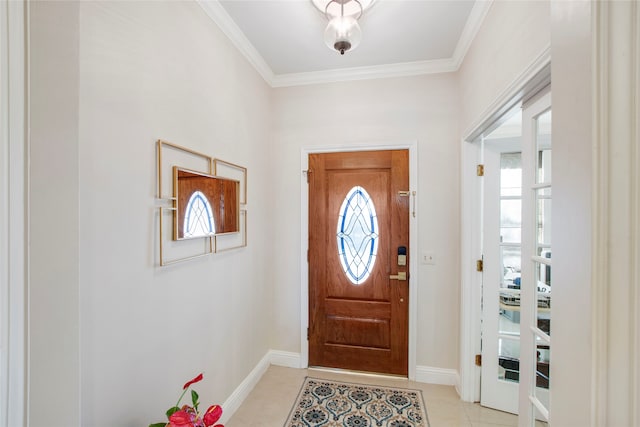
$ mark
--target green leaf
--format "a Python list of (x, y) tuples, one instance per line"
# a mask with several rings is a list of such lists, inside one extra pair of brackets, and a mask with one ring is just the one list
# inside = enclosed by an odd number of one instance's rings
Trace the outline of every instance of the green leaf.
[(158, 423), (150, 424), (149, 427), (166, 427), (167, 423), (163, 422), (162, 423)]
[(199, 396), (195, 390), (191, 390), (191, 394), (193, 406), (197, 413), (199, 403), (198, 400)]
[(169, 417), (175, 413), (176, 412), (180, 410), (180, 408), (176, 406), (169, 408), (166, 413), (167, 417)]

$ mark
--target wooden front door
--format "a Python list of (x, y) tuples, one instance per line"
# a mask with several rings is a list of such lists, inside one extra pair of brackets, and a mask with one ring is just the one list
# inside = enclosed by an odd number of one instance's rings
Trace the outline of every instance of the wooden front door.
[[(408, 375), (409, 239), (409, 197), (408, 150), (310, 154), (309, 161), (309, 365), (403, 375)], [(406, 273), (406, 281), (395, 276)], [(397, 256), (405, 253), (404, 261)]]

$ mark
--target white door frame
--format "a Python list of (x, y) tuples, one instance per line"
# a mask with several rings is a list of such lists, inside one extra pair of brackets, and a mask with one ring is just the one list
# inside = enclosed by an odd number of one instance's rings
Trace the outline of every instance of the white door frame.
[(416, 140), (407, 142), (391, 142), (383, 144), (357, 144), (316, 147), (302, 147), (301, 152), (301, 220), (300, 263), (301, 269), (300, 286), (300, 319), (301, 323), (300, 336), (301, 345), (300, 358), (300, 368), (308, 368), (309, 346), (307, 333), (309, 313), (308, 276), (308, 264), (307, 260), (308, 244), (308, 213), (309, 191), (306, 175), (308, 168), (308, 155), (314, 153), (367, 151), (409, 149), (409, 189), (412, 193), (410, 204), (410, 229), (409, 244), (411, 260), (409, 267), (409, 310), (408, 377), (413, 381), (416, 377), (417, 319), (417, 298), (419, 278), (417, 265), (418, 257), (418, 222), (416, 208), (417, 204), (418, 184), (417, 166), (418, 162), (418, 144)]
[(27, 28), (28, 4), (23, 1), (0, 2), (0, 91), (3, 95), (0, 102), (0, 189), (0, 303), (0, 412), (0, 427), (26, 425), (27, 383), (27, 326), (26, 322), (27, 259), (27, 194), (28, 188), (27, 147), (28, 93), (27, 70)]
[(550, 81), (550, 72), (551, 54), (549, 46), (494, 100), (461, 140), (461, 256), (460, 263), (461, 269), (460, 330), (460, 395), (462, 400), (472, 402), (480, 400), (480, 368), (475, 365), (475, 355), (480, 354), (481, 342), (481, 275), (475, 271), (476, 261), (481, 255), (481, 222), (478, 214), (481, 200), (476, 169), (480, 154), (479, 144), (472, 143), (491, 125), (515, 105), (526, 97), (547, 86)]

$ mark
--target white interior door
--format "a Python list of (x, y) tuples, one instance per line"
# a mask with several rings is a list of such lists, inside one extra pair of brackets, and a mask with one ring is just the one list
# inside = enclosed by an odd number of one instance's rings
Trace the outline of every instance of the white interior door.
[(522, 265), (521, 326), (522, 351), (521, 364), (521, 381), (519, 403), (519, 427), (530, 427), (536, 424), (534, 420), (549, 421), (549, 394), (550, 380), (549, 376), (551, 339), (552, 262), (551, 217), (552, 189), (551, 163), (552, 159), (551, 115), (551, 94), (548, 93), (523, 107), (523, 238)]
[(551, 97), (548, 93), (507, 114), (500, 125), (482, 138), (484, 173), (482, 188), (482, 246), (483, 260), (481, 405), (520, 415), (519, 427), (535, 425), (536, 419), (545, 422), (549, 416), (549, 391), (551, 275)]
[(499, 127), (483, 138), (482, 145), (484, 169), (483, 186), (483, 230), (482, 234), (483, 270), (482, 346), (481, 405), (513, 413), (518, 413), (518, 387), (520, 371), (520, 300), (522, 203), (521, 112), (519, 108)]

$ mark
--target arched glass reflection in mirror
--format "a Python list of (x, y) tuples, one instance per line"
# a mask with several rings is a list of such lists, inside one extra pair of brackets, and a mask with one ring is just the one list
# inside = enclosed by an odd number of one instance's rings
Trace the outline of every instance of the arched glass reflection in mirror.
[(228, 179), (181, 168), (174, 166), (174, 239), (178, 240), (239, 232), (239, 217), (240, 213), (239, 200), (239, 181)]
[(195, 191), (191, 196), (186, 209), (183, 227), (183, 237), (185, 238), (206, 236), (215, 234), (215, 222), (212, 213), (211, 205), (205, 195), (200, 191)]

